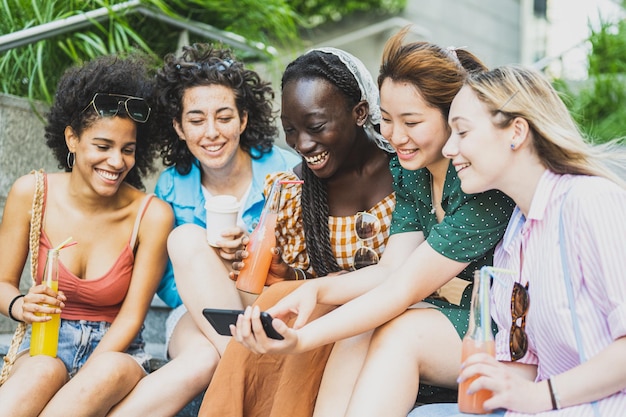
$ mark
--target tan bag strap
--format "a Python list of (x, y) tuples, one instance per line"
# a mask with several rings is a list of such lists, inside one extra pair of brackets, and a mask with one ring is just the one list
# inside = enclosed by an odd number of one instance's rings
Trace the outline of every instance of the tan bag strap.
[[(31, 285), (35, 285), (38, 265), (39, 242), (41, 233), (42, 215), (44, 200), (44, 191), (45, 186), (44, 181), (44, 170), (30, 172), (35, 175), (35, 191), (32, 204), (31, 213), (29, 244), (31, 271)], [(0, 385), (2, 385), (7, 379), (12, 366), (15, 361), (18, 349), (23, 339), (27, 325), (24, 323), (19, 323), (12, 338), (9, 349), (4, 359), (4, 365), (0, 374)]]

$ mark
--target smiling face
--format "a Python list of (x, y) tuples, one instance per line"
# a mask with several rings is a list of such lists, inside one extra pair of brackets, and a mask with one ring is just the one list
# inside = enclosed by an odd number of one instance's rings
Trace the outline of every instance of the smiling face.
[(234, 90), (221, 85), (211, 85), (209, 86), (198, 86), (187, 89), (183, 95), (181, 122), (174, 120), (174, 127), (181, 140), (185, 141), (189, 150), (198, 160), (205, 169), (222, 169), (233, 163), (235, 155), (240, 149), (239, 145), (241, 133), (245, 130), (247, 122), (247, 114), (240, 115), (236, 105)]
[(360, 112), (366, 111), (364, 106), (356, 106), (353, 110), (349, 109), (346, 97), (334, 86), (327, 81), (320, 78), (313, 79), (300, 79), (289, 82), (283, 86), (281, 120), (287, 144), (303, 156), (309, 168), (320, 178), (328, 178), (336, 173), (340, 169), (349, 165), (350, 157), (355, 151), (355, 143), (357, 135), (357, 129), (356, 120)]
[(103, 196), (111, 196), (116, 193), (129, 171), (135, 166), (136, 135), (136, 123), (127, 118), (117, 117), (105, 117), (96, 119), (93, 124), (84, 129), (79, 138), (69, 125), (65, 131), (68, 149), (75, 154), (75, 162), (72, 169), (72, 175), (78, 175), (98, 193)]
[(481, 102), (470, 87), (464, 86), (452, 102), (449, 118), (452, 131), (449, 139), (443, 149), (443, 154), (452, 160), (462, 184), (462, 190), (468, 194), (481, 192), (491, 189), (502, 189), (507, 173), (513, 165), (511, 148), (515, 135), (514, 125), (500, 130), (493, 124), (492, 117), (485, 104)]
[(415, 170), (440, 163), (444, 160), (441, 150), (449, 135), (448, 125), (440, 110), (428, 104), (418, 92), (413, 84), (406, 82), (397, 82), (388, 78), (383, 81), (380, 90), (381, 110), (382, 114), (381, 133), (391, 144), (395, 148), (400, 164), (406, 169)]

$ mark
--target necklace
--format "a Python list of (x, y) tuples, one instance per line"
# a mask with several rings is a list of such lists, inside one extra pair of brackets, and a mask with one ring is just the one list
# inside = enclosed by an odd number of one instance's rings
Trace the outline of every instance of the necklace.
[(438, 204), (435, 203), (435, 199), (433, 181), (432, 174), (431, 177), (430, 183), (431, 195), (431, 209), (429, 213), (432, 215), (436, 213), (436, 208), (440, 208), (444, 213), (445, 216), (445, 212), (442, 207), (441, 204), (442, 203)]

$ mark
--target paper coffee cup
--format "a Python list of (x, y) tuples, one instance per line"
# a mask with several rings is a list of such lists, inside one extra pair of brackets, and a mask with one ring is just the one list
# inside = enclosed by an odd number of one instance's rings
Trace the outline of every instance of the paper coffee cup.
[(206, 220), (207, 240), (210, 246), (217, 246), (217, 242), (223, 239), (221, 234), (224, 230), (236, 227), (240, 204), (236, 197), (229, 195), (218, 195), (209, 198), (205, 203), (206, 215)]

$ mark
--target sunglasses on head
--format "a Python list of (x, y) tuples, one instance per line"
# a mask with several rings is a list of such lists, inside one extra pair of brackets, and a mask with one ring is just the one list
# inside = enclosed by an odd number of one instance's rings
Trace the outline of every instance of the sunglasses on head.
[(82, 113), (92, 107), (100, 117), (115, 117), (119, 112), (121, 106), (130, 119), (140, 123), (145, 123), (149, 117), (151, 109), (143, 98), (116, 94), (96, 93), (90, 102), (81, 112)]
[(204, 61), (199, 63), (197, 62), (188, 62), (182, 61), (175, 65), (178, 70), (184, 69), (188, 69), (190, 68), (200, 70), (210, 70), (214, 69), (220, 72), (226, 71), (235, 62), (231, 59), (226, 59), (222, 60), (220, 59), (215, 62), (211, 63)]
[[(356, 217), (354, 226), (357, 237), (361, 243), (363, 243), (375, 237), (381, 231), (381, 224), (377, 216), (366, 212), (359, 212)], [(353, 267), (355, 270), (378, 263), (379, 259), (378, 254), (373, 249), (366, 246), (360, 246), (355, 252), (353, 258)]]

